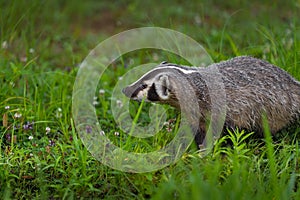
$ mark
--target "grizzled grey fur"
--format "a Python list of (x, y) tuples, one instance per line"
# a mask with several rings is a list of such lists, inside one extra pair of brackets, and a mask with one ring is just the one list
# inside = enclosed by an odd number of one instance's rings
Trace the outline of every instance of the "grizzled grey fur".
[[(141, 100), (137, 96), (141, 91), (145, 90), (143, 94), (148, 101), (153, 102), (170, 104), (180, 110), (180, 104), (177, 97), (178, 91), (185, 90), (185, 91), (194, 90), (197, 96), (200, 116), (198, 130), (195, 138), (198, 145), (201, 145), (205, 136), (207, 127), (207, 121), (210, 117), (211, 103), (211, 99), (207, 83), (207, 78), (204, 77), (207, 71), (214, 67), (219, 71), (223, 82), (226, 96), (226, 112), (224, 128), (234, 129), (237, 128), (255, 132), (257, 135), (262, 134), (263, 130), (262, 116), (265, 115), (267, 119), (271, 133), (274, 134), (289, 125), (299, 120), (300, 112), (300, 83), (283, 70), (265, 61), (247, 56), (240, 56), (218, 63), (216, 63), (204, 68), (186, 67), (164, 62), (156, 68), (147, 73), (137, 81), (124, 89), (123, 91), (125, 95), (136, 100)], [(166, 79), (169, 85), (164, 87), (165, 79), (162, 83), (163, 87), (159, 88), (156, 83), (163, 76), (170, 76)], [(180, 77), (183, 77), (189, 81), (188, 89), (185, 85), (180, 84)], [(185, 102), (188, 104), (195, 104), (195, 102)], [(169, 73), (173, 71), (177, 73)], [(211, 81), (214, 81), (212, 77)]]

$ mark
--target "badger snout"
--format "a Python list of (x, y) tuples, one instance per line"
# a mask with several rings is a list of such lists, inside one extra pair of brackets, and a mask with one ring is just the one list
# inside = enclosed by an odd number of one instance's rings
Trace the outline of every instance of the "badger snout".
[(122, 91), (125, 95), (127, 97), (134, 100), (138, 100), (140, 95), (140, 90), (137, 90), (139, 89), (133, 86), (128, 86), (124, 88), (123, 87)]
[(133, 93), (135, 92), (131, 89), (133, 88), (128, 87), (126, 87), (122, 89), (122, 93), (127, 97), (129, 98), (133, 98)]
[(136, 85), (130, 85), (122, 89), (122, 91), (125, 95), (127, 97), (133, 100), (140, 101), (144, 100), (147, 101), (147, 98), (148, 90), (147, 90), (145, 85), (140, 85), (134, 84)]

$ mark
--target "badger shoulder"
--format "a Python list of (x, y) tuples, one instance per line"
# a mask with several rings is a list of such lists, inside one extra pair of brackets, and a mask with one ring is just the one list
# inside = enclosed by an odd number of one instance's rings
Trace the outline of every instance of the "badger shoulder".
[(224, 83), (231, 84), (233, 87), (246, 85), (251, 86), (258, 86), (262, 88), (267, 87), (273, 87), (273, 89), (278, 88), (283, 88), (289, 85), (294, 85), (299, 86), (300, 84), (298, 81), (285, 71), (282, 69), (264, 60), (259, 59), (249, 56), (240, 56), (228, 60), (213, 64), (207, 67), (215, 66), (223, 77)]

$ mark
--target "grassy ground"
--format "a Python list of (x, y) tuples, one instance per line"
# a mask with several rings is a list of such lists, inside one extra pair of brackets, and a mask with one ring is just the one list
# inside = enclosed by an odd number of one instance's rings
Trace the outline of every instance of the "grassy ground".
[[(215, 61), (246, 54), (265, 59), (281, 67), (300, 80), (300, 20), (300, 1), (228, 1), (183, 2), (179, 1), (124, 1), (120, 2), (100, 1), (71, 1), (0, 1), (0, 115), (0, 193), (3, 199), (68, 199), (89, 197), (111, 199), (300, 199), (299, 145), (297, 137), (300, 127), (285, 132), (274, 141), (267, 137), (263, 140), (244, 142), (249, 134), (242, 131), (221, 138), (212, 152), (204, 157), (200, 156), (192, 146), (177, 163), (158, 171), (139, 174), (121, 172), (110, 168), (93, 158), (83, 145), (72, 124), (72, 90), (79, 64), (85, 57), (99, 42), (116, 33), (131, 28), (145, 26), (155, 26), (166, 27), (183, 32), (204, 45)], [(133, 151), (139, 152), (144, 149), (151, 151), (172, 139), (172, 135), (166, 131), (152, 140), (156, 146), (127, 138), (125, 133), (119, 130), (112, 117), (110, 106), (110, 96), (118, 77), (125, 73), (130, 63), (143, 64), (153, 59), (166, 60), (163, 53), (149, 50), (124, 56), (102, 80), (104, 93), (98, 94), (97, 114), (107, 136), (120, 145), (125, 144)], [(230, 140), (234, 147), (226, 147), (225, 140)], [(168, 61), (176, 60), (170, 55)]]

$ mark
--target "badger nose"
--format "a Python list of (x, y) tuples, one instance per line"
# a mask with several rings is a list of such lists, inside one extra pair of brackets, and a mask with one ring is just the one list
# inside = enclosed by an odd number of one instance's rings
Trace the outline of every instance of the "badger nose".
[(126, 88), (123, 88), (122, 91), (122, 93), (126, 95)]
[(131, 98), (132, 94), (132, 92), (129, 87), (126, 87), (122, 89), (122, 93), (129, 98)]

